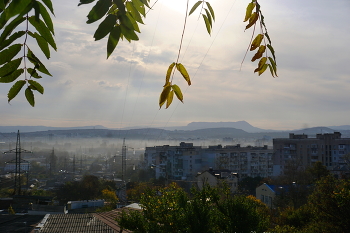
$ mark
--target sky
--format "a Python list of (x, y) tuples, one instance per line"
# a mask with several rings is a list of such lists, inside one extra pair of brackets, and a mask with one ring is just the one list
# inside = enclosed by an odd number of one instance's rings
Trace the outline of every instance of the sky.
[[(0, 84), (0, 126), (45, 126), (68, 127), (102, 125), (109, 128), (119, 128), (136, 126), (155, 127), (184, 126), (191, 122), (232, 122), (244, 120), (256, 127), (277, 130), (322, 126), (349, 125), (350, 106), (349, 102), (350, 96), (350, 0), (284, 0), (266, 0), (260, 2), (266, 25), (276, 54), (278, 73), (278, 77), (273, 78), (268, 70), (260, 76), (253, 72), (258, 63), (249, 61), (255, 53), (249, 51), (241, 68), (241, 64), (252, 35), (252, 29), (244, 30), (246, 25), (243, 21), (248, 0), (234, 0), (230, 1), (208, 0), (214, 9), (216, 18), (210, 37), (206, 31), (203, 20), (197, 11), (188, 17), (179, 61), (187, 68), (193, 84), (189, 88), (180, 74), (175, 74), (173, 83), (179, 85), (184, 95), (184, 104), (175, 99), (170, 107), (159, 110), (158, 99), (163, 87), (167, 68), (177, 58), (186, 10), (186, 0), (159, 0), (148, 14), (141, 28), (140, 40), (132, 43), (121, 41), (110, 58), (106, 59), (106, 38), (99, 41), (94, 41), (93, 35), (99, 23), (86, 24), (86, 17), (94, 3), (78, 7), (79, 0), (52, 0), (55, 11), (54, 23), (57, 52), (51, 51), (51, 60), (46, 60), (33, 41), (28, 43), (54, 77), (45, 76), (39, 81), (45, 88), (45, 95), (35, 94), (36, 104), (34, 108), (27, 103), (23, 90), (8, 104), (7, 93), (12, 84)], [(193, 6), (196, 1), (190, 0), (189, 7)]]

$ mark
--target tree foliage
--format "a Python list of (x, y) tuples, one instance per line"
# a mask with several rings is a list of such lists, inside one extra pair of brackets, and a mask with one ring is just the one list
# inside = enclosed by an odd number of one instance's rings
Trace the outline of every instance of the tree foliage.
[(161, 188), (157, 190), (151, 189), (145, 192), (140, 201), (142, 207), (142, 211), (124, 211), (117, 220), (122, 227), (136, 232), (228, 232), (263, 232), (268, 229), (269, 223), (269, 212), (267, 206), (251, 196), (237, 196), (233, 197), (229, 195), (229, 190), (220, 190), (206, 185), (201, 191), (193, 188), (189, 196), (185, 191), (174, 184), (172, 184), (165, 188)]
[[(0, 83), (13, 83), (7, 95), (10, 103), (25, 86), (25, 97), (31, 106), (35, 107), (35, 98), (34, 93), (44, 94), (44, 87), (37, 81), (45, 75), (52, 76), (43, 63), (28, 45), (28, 39), (35, 40), (39, 48), (48, 60), (51, 55), (51, 49), (58, 50), (54, 38), (54, 25), (51, 18), (54, 13), (54, 8), (51, 0), (0, 0), (0, 30), (2, 30), (0, 37)], [(140, 26), (143, 22), (148, 12), (154, 6), (150, 6), (150, 0), (80, 0), (77, 6), (94, 3), (87, 16), (86, 24), (99, 23), (93, 36), (96, 41), (108, 37), (107, 44), (107, 60), (114, 51), (119, 42), (123, 40), (130, 42), (139, 40)], [(277, 71), (276, 58), (258, 1), (252, 0), (247, 6), (244, 22), (249, 21), (245, 29), (255, 26), (247, 52), (257, 50), (256, 54), (252, 57), (252, 62), (260, 58), (258, 66), (254, 71), (260, 75), (269, 67), (272, 76), (277, 78)], [(160, 109), (166, 102), (166, 109), (171, 105), (174, 95), (182, 102), (184, 98), (180, 86), (172, 82), (176, 69), (182, 76), (188, 85), (191, 85), (190, 75), (183, 64), (179, 62), (180, 54), (188, 16), (192, 14), (200, 7), (200, 14), (204, 21), (207, 31), (211, 36), (215, 15), (214, 10), (209, 2), (203, 0), (195, 3), (189, 12), (187, 6), (184, 25), (177, 58), (169, 67), (166, 73), (165, 84), (159, 98)], [(256, 26), (260, 27), (260, 33), (253, 39)], [(32, 63), (30, 67), (28, 62)]]

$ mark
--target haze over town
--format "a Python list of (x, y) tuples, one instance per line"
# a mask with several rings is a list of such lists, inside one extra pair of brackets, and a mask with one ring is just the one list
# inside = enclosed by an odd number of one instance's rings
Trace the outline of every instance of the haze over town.
[[(350, 4), (348, 0), (328, 1), (283, 1), (271, 0), (262, 2), (261, 6), (273, 45), (276, 52), (279, 78), (274, 78), (267, 72), (260, 76), (253, 74), (256, 64), (249, 62), (253, 54), (249, 53), (240, 71), (240, 66), (251, 36), (251, 30), (244, 31), (245, 24), (243, 20), (248, 1), (210, 1), (216, 13), (216, 19), (211, 37), (207, 34), (204, 23), (198, 19), (198, 14), (191, 15), (188, 19), (180, 62), (184, 64), (188, 70), (193, 83), (190, 87), (177, 75), (174, 80), (184, 91), (184, 105), (175, 100), (168, 110), (159, 110), (158, 99), (162, 88), (167, 67), (176, 59), (183, 25), (186, 1), (159, 1), (149, 13), (141, 30), (140, 41), (130, 44), (125, 41), (121, 42), (110, 58), (106, 60), (106, 40), (94, 41), (93, 34), (99, 23), (88, 25), (84, 22), (91, 5), (77, 7), (77, 1), (65, 0), (53, 0), (55, 11), (55, 36), (58, 52), (52, 52), (52, 58), (44, 63), (54, 77), (46, 77), (40, 80), (46, 91), (43, 96), (36, 95), (36, 105), (33, 109), (27, 102), (22, 92), (8, 105), (6, 95), (10, 85), (0, 84), (0, 126), (35, 126), (39, 125), (62, 127), (100, 125), (110, 128), (122, 128), (135, 126), (156, 127), (184, 126), (191, 122), (232, 122), (244, 120), (257, 127), (265, 129), (296, 129), (320, 126), (347, 125), (349, 112), (348, 104), (350, 84), (349, 79), (349, 47), (350, 35), (349, 16)], [(196, 2), (191, 0), (189, 4), (191, 6)]]

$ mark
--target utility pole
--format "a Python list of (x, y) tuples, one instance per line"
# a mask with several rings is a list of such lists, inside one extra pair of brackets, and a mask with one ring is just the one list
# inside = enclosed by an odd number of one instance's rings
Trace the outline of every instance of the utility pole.
[(73, 162), (73, 174), (75, 174), (75, 155), (74, 153)]
[(16, 154), (16, 158), (15, 159), (8, 162), (6, 163), (15, 163), (15, 172), (14, 170), (15, 176), (14, 195), (20, 195), (21, 193), (21, 164), (22, 162), (26, 162), (28, 165), (27, 170), (29, 170), (29, 162), (22, 159), (21, 158), (21, 153), (32, 153), (32, 151), (29, 151), (22, 149), (21, 150), (20, 137), (19, 129), (17, 135), (16, 148), (14, 149), (12, 149), (8, 151), (4, 152), (4, 154), (9, 153), (14, 153)]
[(123, 179), (125, 179), (126, 163), (126, 154), (127, 150), (126, 152), (127, 149), (125, 143), (125, 138), (123, 139), (122, 154), (122, 181), (126, 181)]

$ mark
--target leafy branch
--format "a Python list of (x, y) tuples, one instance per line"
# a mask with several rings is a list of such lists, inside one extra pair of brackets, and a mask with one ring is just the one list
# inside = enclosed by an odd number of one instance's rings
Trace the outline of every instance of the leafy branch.
[[(49, 45), (56, 51), (57, 47), (53, 38), (54, 33), (54, 29), (52, 21), (47, 9), (54, 15), (51, 0), (42, 0), (41, 2), (36, 0), (0, 0), (0, 29), (3, 30), (0, 36), (0, 66), (0, 83), (10, 83), (15, 82), (10, 89), (8, 93), (8, 102), (15, 98), (22, 88), (26, 85), (25, 96), (30, 105), (35, 106), (34, 90), (43, 95), (45, 89), (37, 82), (31, 78), (39, 79), (43, 77), (37, 72), (52, 76), (45, 66), (31, 50), (28, 45), (27, 41), (29, 36), (36, 40), (39, 47), (48, 60), (50, 57), (50, 52)], [(23, 44), (11, 44), (24, 36), (24, 40)], [(22, 23), (25, 23), (25, 31), (21, 30), (15, 31)], [(33, 32), (29, 30), (29, 23), (37, 30)], [(33, 66), (33, 68), (27, 66), (27, 59)], [(18, 81), (18, 79), (24, 72), (24, 79)], [(18, 55), (23, 48), (23, 57)], [(29, 13), (35, 14), (29, 17)], [(23, 64), (22, 68), (19, 67)]]
[[(245, 22), (249, 21), (245, 29), (245, 30), (250, 28), (250, 27), (254, 26), (252, 37), (245, 55), (243, 60), (241, 64), (242, 65), (247, 54), (248, 50), (253, 51), (257, 49), (257, 51), (251, 60), (253, 62), (259, 59), (258, 66), (253, 73), (258, 72), (259, 76), (269, 67), (272, 76), (277, 78), (277, 68), (276, 61), (275, 52), (271, 44), (271, 40), (268, 34), (266, 26), (264, 21), (264, 17), (260, 9), (260, 6), (257, 0), (252, 0), (252, 2), (248, 4), (244, 21)], [(259, 22), (260, 29), (261, 33), (254, 38), (255, 30), (257, 22)], [(266, 46), (269, 49), (271, 56), (268, 56), (268, 51), (266, 50)], [(256, 10), (253, 12), (254, 8)], [(266, 41), (267, 38), (268, 44)]]

